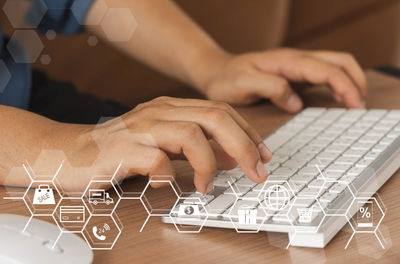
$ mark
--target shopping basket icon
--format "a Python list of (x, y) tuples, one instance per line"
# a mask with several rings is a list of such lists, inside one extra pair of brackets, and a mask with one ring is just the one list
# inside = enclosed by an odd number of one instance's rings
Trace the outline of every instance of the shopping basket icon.
[(302, 223), (311, 223), (312, 217), (312, 212), (313, 212), (312, 208), (297, 208), (297, 209), (299, 216), (299, 222)]

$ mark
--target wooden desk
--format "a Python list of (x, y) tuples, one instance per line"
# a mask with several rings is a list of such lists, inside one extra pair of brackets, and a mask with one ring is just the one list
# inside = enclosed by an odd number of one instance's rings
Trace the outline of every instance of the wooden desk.
[[(124, 226), (123, 232), (112, 251), (95, 251), (95, 263), (209, 263), (349, 263), (400, 263), (400, 229), (398, 225), (400, 216), (400, 192), (400, 176), (398, 172), (378, 191), (387, 208), (387, 214), (382, 223), (381, 229), (387, 242), (385, 251), (381, 249), (377, 241), (373, 235), (356, 235), (348, 249), (344, 250), (345, 245), (351, 234), (349, 226), (345, 226), (328, 245), (325, 249), (300, 248), (292, 247), (287, 250), (285, 248), (288, 242), (286, 234), (260, 232), (256, 234), (238, 234), (232, 229), (204, 228), (200, 234), (179, 234), (173, 225), (161, 223), (160, 217), (151, 217), (143, 232), (139, 231), (147, 215), (139, 200), (125, 200), (121, 202), (116, 211)], [(400, 80), (369, 71), (368, 75), (370, 88), (368, 103), (368, 108), (381, 108), (400, 109)], [(255, 126), (262, 135), (266, 135), (291, 117), (291, 115), (284, 113), (267, 103), (263, 103), (253, 107), (238, 109), (241, 114)], [(307, 106), (335, 106), (326, 90), (316, 86), (303, 93)], [(183, 191), (189, 191), (193, 189), (191, 178), (192, 170), (185, 164), (177, 163), (178, 176), (177, 181)], [(28, 214), (25, 205), (20, 201), (13, 201), (0, 199), (0, 213)], [(157, 203), (165, 208), (171, 205), (171, 200), (166, 199), (169, 188), (163, 189), (151, 189), (149, 195), (154, 197)], [(124, 186), (145, 183), (139, 179), (125, 181)]]

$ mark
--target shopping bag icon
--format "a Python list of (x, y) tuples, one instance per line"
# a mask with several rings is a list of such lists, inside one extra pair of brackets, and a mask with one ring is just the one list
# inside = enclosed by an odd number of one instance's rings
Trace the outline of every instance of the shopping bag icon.
[(39, 185), (35, 190), (33, 201), (33, 204), (44, 205), (55, 204), (53, 189), (51, 189), (49, 185), (42, 184), (44, 185)]

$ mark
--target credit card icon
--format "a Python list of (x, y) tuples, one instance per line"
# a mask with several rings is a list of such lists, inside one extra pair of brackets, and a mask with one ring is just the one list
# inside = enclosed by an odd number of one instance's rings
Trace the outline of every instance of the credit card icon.
[(60, 221), (66, 223), (84, 223), (85, 221), (85, 210), (84, 206), (60, 206)]

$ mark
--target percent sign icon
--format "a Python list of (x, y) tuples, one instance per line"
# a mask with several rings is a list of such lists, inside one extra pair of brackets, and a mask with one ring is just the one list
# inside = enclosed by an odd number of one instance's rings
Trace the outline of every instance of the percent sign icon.
[(363, 218), (369, 218), (371, 217), (371, 213), (368, 211), (368, 207), (361, 207), (360, 209), (360, 213), (361, 213)]
[[(358, 227), (371, 227), (373, 226), (373, 222), (371, 218), (372, 216), (372, 215), (369, 209), (368, 205), (370, 205), (372, 206), (372, 203), (368, 202), (366, 202), (364, 206), (360, 207), (359, 212), (358, 219), (357, 223)], [(372, 207), (371, 209), (372, 212)]]

